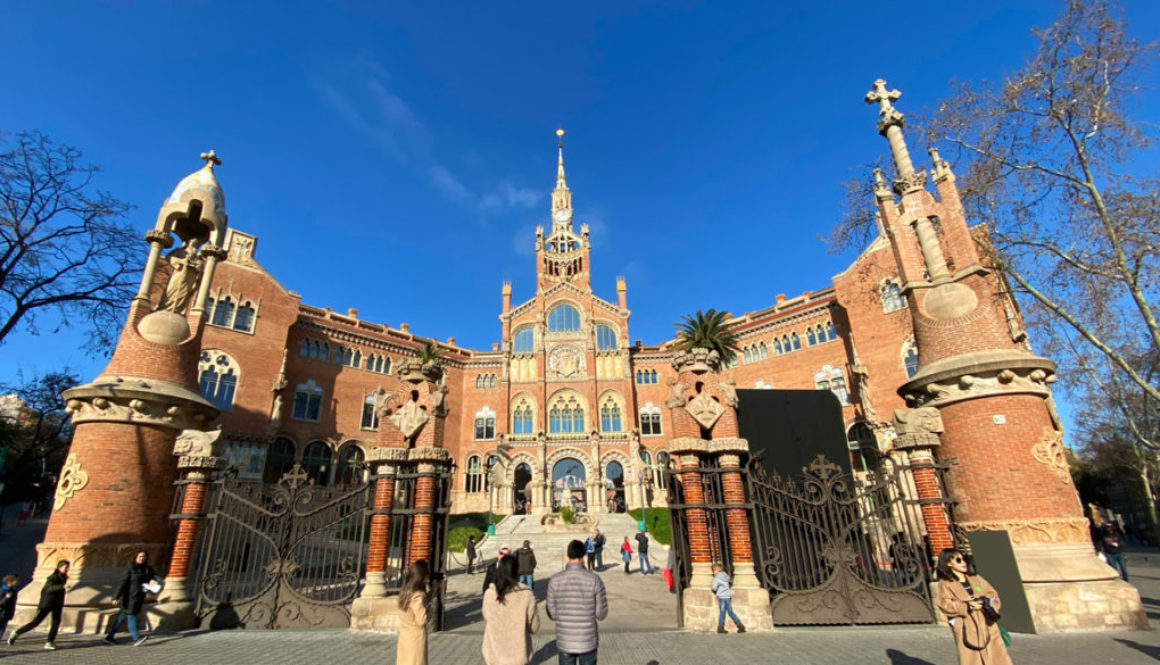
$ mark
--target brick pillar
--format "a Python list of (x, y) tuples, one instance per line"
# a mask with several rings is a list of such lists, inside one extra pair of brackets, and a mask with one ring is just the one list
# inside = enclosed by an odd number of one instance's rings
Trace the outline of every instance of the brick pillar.
[(935, 461), (931, 450), (913, 450), (908, 452), (908, 457), (911, 468), (911, 473), (919, 498), (924, 525), (931, 544), (931, 551), (936, 554), (954, 545), (941, 486), (933, 465)]
[(740, 456), (735, 453), (725, 453), (718, 456), (720, 468), (723, 470), (721, 475), (725, 503), (738, 506), (726, 508), (726, 519), (730, 548), (730, 557), (735, 567), (739, 564), (748, 564), (752, 567), (753, 559), (747, 514), (744, 507), (745, 501), (744, 481), (740, 466)]
[[(678, 466), (678, 477), (683, 489), (687, 529), (692, 575), (689, 587), (707, 587), (711, 584), (712, 576), (710, 566), (712, 562), (708, 518), (704, 508), (697, 507), (705, 502), (701, 473), (696, 470), (700, 463), (700, 458), (695, 452), (682, 448), (679, 442), (685, 442), (691, 440), (677, 439), (670, 444), (670, 453)], [(702, 443), (699, 439), (694, 441)]]
[(420, 474), (415, 483), (414, 505), (415, 513), (413, 518), (406, 557), (405, 566), (408, 567), (416, 561), (429, 559), (431, 554), (432, 529), (434, 520), (435, 498), (435, 480), (436, 466), (431, 463), (419, 463), (416, 470)]
[(390, 540), (391, 510), (393, 505), (398, 465), (387, 462), (375, 465), (375, 482), (373, 502), (373, 512), (371, 517), (366, 577), (367, 581), (361, 594), (364, 598), (386, 597), (387, 593), (386, 580), (387, 561), (389, 556)]
[(192, 585), (192, 560), (197, 547), (201, 524), (206, 512), (205, 503), (212, 473), (225, 466), (225, 459), (217, 455), (205, 456), (194, 456), (187, 455), (179, 457), (178, 468), (183, 477), (176, 483), (185, 486), (179, 513), (174, 517), (177, 521), (177, 532), (165, 581), (165, 590), (159, 603), (148, 610), (157, 628), (165, 630), (184, 630), (196, 627), (198, 620), (194, 613), (196, 593)]

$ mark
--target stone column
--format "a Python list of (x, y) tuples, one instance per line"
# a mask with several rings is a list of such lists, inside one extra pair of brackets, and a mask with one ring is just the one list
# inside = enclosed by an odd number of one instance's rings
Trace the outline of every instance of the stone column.
[[(413, 517), (411, 529), (406, 555), (405, 566), (409, 566), (417, 560), (430, 560), (433, 537), (434, 514), (438, 507), (436, 503), (436, 476), (450, 461), (450, 454), (441, 448), (425, 447), (408, 450), (408, 462), (413, 465), (419, 475), (415, 484), (413, 509), (416, 511)], [(429, 561), (433, 571), (442, 570), (437, 562)]]
[(367, 457), (374, 471), (375, 484), (371, 518), (366, 574), (366, 583), (359, 597), (354, 600), (351, 610), (351, 629), (381, 631), (398, 629), (398, 609), (396, 599), (388, 596), (386, 581), (390, 544), (391, 512), (394, 507), (396, 479), (400, 464), (408, 456), (405, 448), (372, 448)]
[(713, 575), (711, 571), (712, 559), (707, 512), (701, 507), (705, 500), (701, 474), (697, 469), (700, 464), (700, 454), (705, 448), (707, 442), (699, 439), (673, 439), (669, 446), (670, 454), (678, 467), (678, 477), (683, 489), (692, 572), (689, 587), (709, 589)]
[(152, 229), (145, 234), (145, 240), (149, 243), (150, 248), (141, 283), (134, 300), (148, 303), (156, 277), (157, 268), (162, 250), (173, 246), (173, 237), (168, 232), (157, 229)]
[(894, 443), (895, 449), (905, 453), (910, 467), (910, 473), (920, 500), (921, 511), (925, 528), (930, 540), (931, 550), (935, 554), (954, 545), (942, 491), (934, 466), (934, 450), (940, 444), (939, 435), (944, 429), (937, 409), (925, 407), (912, 410), (899, 409), (895, 411), (893, 425), (896, 436)]

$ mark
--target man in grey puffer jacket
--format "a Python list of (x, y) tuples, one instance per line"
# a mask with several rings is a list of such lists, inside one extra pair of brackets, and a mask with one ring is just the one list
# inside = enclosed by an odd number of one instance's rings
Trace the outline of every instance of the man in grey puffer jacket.
[(607, 598), (604, 583), (599, 577), (585, 568), (585, 544), (578, 540), (572, 540), (567, 547), (568, 562), (564, 570), (552, 576), (548, 584), (546, 607), (547, 614), (555, 623), (559, 665), (597, 665), (598, 634), (597, 621), (605, 619), (608, 612)]

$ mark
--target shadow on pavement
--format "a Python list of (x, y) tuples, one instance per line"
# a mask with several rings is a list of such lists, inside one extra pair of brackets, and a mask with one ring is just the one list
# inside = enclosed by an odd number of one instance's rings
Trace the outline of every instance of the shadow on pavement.
[(1160, 660), (1160, 647), (1156, 646), (1143, 644), (1130, 640), (1120, 638), (1116, 638), (1115, 641), (1138, 651), (1156, 660)]
[(890, 660), (891, 665), (935, 665), (927, 660), (911, 656), (901, 651), (894, 649), (887, 649), (885, 653)]

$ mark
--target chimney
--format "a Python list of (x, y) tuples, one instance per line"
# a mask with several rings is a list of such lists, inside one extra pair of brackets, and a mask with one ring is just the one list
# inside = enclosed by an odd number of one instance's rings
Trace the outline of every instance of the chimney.
[(782, 293), (776, 295), (776, 307), (780, 308), (780, 307), (784, 305), (786, 299), (786, 295)]
[(347, 312), (347, 316), (351, 318), (357, 319), (358, 315), (358, 309), (354, 308), (348, 308)]
[(624, 276), (617, 276), (617, 282), (618, 306), (622, 309), (626, 309), (626, 281)]
[(451, 346), (455, 346), (456, 344), (456, 338), (454, 337), (449, 337), (447, 341), (447, 344)]
[(491, 346), (492, 346), (492, 351), (498, 351), (501, 345), (497, 342), (493, 342)]
[(511, 284), (510, 280), (504, 280), (502, 286), (502, 311), (506, 313), (506, 312), (510, 311), (511, 301)]
[(404, 333), (409, 333), (410, 328), (409, 324), (404, 322), (400, 324), (400, 330)]
[(636, 339), (635, 342), (635, 346), (638, 348), (642, 346), (642, 340), (640, 339)]

